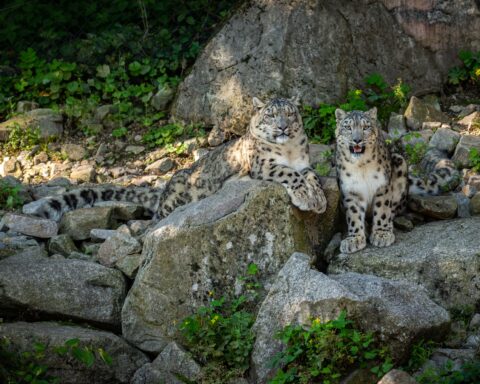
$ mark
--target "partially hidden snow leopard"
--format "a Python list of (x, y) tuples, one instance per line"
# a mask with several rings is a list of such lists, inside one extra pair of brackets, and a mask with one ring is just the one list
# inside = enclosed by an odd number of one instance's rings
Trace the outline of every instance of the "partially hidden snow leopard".
[(434, 150), (428, 152), (424, 162), (424, 167), (430, 173), (426, 179), (409, 175), (405, 159), (399, 153), (391, 153), (387, 146), (377, 120), (377, 110), (374, 108), (366, 112), (358, 111), (345, 112), (341, 108), (335, 111), (337, 123), (336, 132), (336, 159), (337, 175), (342, 195), (348, 229), (346, 238), (342, 240), (340, 247), (341, 253), (353, 253), (366, 247), (365, 219), (368, 215), (372, 220), (371, 231), (369, 239), (371, 244), (378, 247), (390, 246), (394, 241), (393, 220), (396, 214), (402, 211), (405, 206), (407, 193), (426, 194), (437, 194), (459, 176), (452, 162)]
[(64, 212), (92, 205), (100, 201), (127, 201), (141, 204), (154, 214), (154, 219), (159, 220), (165, 217), (178, 207), (210, 196), (221, 188), (227, 179), (236, 175), (243, 176), (248, 175), (252, 178), (280, 183), (287, 191), (293, 204), (300, 209), (322, 213), (326, 208), (326, 199), (319, 179), (310, 166), (309, 160), (308, 143), (299, 111), (294, 101), (281, 98), (275, 98), (265, 104), (258, 99), (254, 98), (255, 113), (251, 120), (247, 133), (242, 137), (218, 147), (197, 161), (189, 168), (175, 173), (163, 190), (140, 191), (121, 187), (83, 188), (57, 196), (45, 198), (25, 206), (23, 212), (59, 221)]

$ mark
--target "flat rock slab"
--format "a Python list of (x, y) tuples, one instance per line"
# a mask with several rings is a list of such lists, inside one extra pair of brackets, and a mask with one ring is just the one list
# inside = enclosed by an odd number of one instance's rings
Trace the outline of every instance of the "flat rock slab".
[(112, 219), (113, 207), (94, 207), (90, 208), (83, 208), (68, 212), (64, 214), (60, 222), (60, 233), (64, 233), (70, 235), (73, 240), (85, 240), (90, 238), (90, 233), (92, 229), (109, 229), (112, 225)]
[(370, 275), (351, 273), (329, 276), (312, 269), (307, 254), (294, 253), (279, 273), (277, 279), (262, 304), (253, 327), (256, 337), (252, 355), (252, 369), (256, 382), (263, 383), (274, 373), (270, 364), (273, 358), (283, 347), (281, 342), (272, 337), (277, 331), (290, 324), (309, 325), (314, 317), (326, 321), (336, 318), (341, 310), (346, 310), (348, 318), (352, 319), (359, 328), (366, 332), (372, 330), (383, 346), (389, 347), (393, 358), (399, 361), (407, 356), (412, 343), (421, 338), (437, 338), (449, 328), (450, 319), (447, 312), (428, 298), (426, 291), (421, 287), (406, 281), (394, 281)]
[(92, 262), (69, 259), (54, 259), (48, 258), (38, 249), (34, 252), (26, 252), (11, 256), (0, 262), (0, 314), (8, 314), (14, 311), (27, 310), (81, 320), (112, 327), (117, 327), (120, 323), (120, 313), (126, 292), (126, 285), (125, 280), (121, 272)]
[(216, 194), (200, 201), (177, 209), (168, 217), (157, 224), (145, 238), (143, 249), (145, 261), (136, 278), (122, 311), (122, 326), (124, 337), (144, 351), (160, 352), (178, 331), (176, 324), (205, 304), (210, 290), (228, 296), (236, 289), (242, 289), (242, 279), (250, 263), (257, 263), (259, 271), (258, 277), (263, 286), (268, 287), (284, 263), (296, 249), (311, 253), (333, 234), (339, 196), (337, 184), (325, 185), (325, 191), (329, 204), (327, 212), (321, 215), (300, 211), (293, 206), (284, 188), (278, 184), (254, 181), (236, 181), (227, 184)]
[(375, 275), (393, 279), (405, 279), (424, 286), (433, 300), (446, 308), (463, 308), (467, 306), (479, 306), (480, 299), (480, 217), (474, 217), (447, 221), (434, 222), (415, 227), (410, 233), (397, 233), (396, 241), (392, 246), (385, 248), (377, 248), (369, 246), (363, 250), (353, 254), (340, 254), (333, 259), (328, 269), (328, 273), (336, 273), (355, 272)]
[(445, 196), (430, 196), (410, 195), (408, 199), (408, 206), (413, 211), (435, 219), (447, 219), (454, 218), (456, 215), (458, 207), (458, 203), (456, 197), (451, 195)]
[(5, 227), (6, 227), (12, 231), (17, 232), (22, 234), (39, 238), (50, 238), (56, 236), (58, 231), (58, 226), (55, 221), (31, 216), (13, 213), (6, 213), (3, 217), (0, 223), (0, 230)]
[[(74, 326), (69, 326), (51, 322), (37, 322), (33, 323), (17, 322), (13, 323), (0, 324), (0, 337), (6, 337), (10, 342), (10, 347), (16, 351), (25, 352), (32, 352), (35, 343), (41, 343), (47, 346), (45, 355), (41, 362), (48, 367), (48, 373), (59, 378), (61, 383), (70, 384), (92, 384), (129, 383), (137, 369), (149, 362), (148, 358), (141, 352), (131, 346), (118, 336), (108, 332)], [(64, 346), (66, 341), (72, 339), (79, 339), (79, 348), (90, 347), (94, 352), (100, 348), (104, 349), (112, 359), (112, 365), (106, 364), (97, 357), (93, 365), (89, 368), (71, 358), (61, 357), (55, 352), (55, 348)]]

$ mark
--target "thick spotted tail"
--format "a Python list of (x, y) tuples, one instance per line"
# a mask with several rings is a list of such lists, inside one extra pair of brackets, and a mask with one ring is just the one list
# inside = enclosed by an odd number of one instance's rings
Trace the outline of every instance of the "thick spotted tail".
[(438, 195), (456, 188), (460, 181), (460, 174), (453, 163), (444, 152), (437, 149), (432, 148), (427, 151), (416, 172), (409, 171), (408, 181), (409, 183), (409, 194), (428, 195)]
[(105, 187), (97, 188), (82, 188), (65, 193), (61, 195), (44, 198), (28, 204), (23, 207), (23, 213), (46, 218), (59, 222), (63, 214), (69, 211), (85, 207), (92, 207), (96, 202), (111, 201), (125, 201), (139, 204), (143, 206), (153, 214), (157, 211), (158, 202), (162, 191), (141, 188)]

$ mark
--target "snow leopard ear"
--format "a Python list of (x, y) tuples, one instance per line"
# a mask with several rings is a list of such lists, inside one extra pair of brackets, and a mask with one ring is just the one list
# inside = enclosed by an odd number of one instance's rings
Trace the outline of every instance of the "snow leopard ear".
[(343, 110), (339, 108), (338, 107), (335, 111), (335, 115), (337, 123), (340, 123), (346, 116), (346, 112)]
[(377, 119), (377, 109), (378, 108), (374, 107), (373, 108), (366, 112), (366, 113), (370, 118), (371, 120), (376, 121)]
[(257, 97), (253, 97), (253, 104), (255, 108), (260, 109), (264, 107), (265, 105), (265, 103), (264, 103), (259, 99)]
[(289, 99), (289, 101), (293, 104), (298, 107), (299, 105), (300, 107), (300, 97), (298, 94), (294, 96)]

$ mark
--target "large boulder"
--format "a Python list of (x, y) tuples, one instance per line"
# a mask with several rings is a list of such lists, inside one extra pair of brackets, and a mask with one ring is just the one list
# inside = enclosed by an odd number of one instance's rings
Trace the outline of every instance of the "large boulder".
[(425, 289), (406, 281), (393, 281), (374, 276), (351, 273), (329, 276), (310, 268), (309, 256), (299, 253), (294, 253), (279, 273), (276, 281), (270, 290), (260, 309), (253, 328), (256, 334), (256, 339), (252, 355), (252, 371), (257, 383), (264, 382), (273, 372), (270, 363), (277, 352), (283, 348), (281, 342), (272, 337), (277, 331), (290, 324), (308, 325), (314, 317), (324, 321), (336, 318), (341, 310), (346, 310), (348, 315), (361, 330), (374, 332), (382, 344), (389, 347), (395, 359), (400, 360), (408, 355), (412, 343), (421, 338), (439, 337), (440, 332), (448, 330), (450, 318), (447, 312), (428, 298)]
[(175, 336), (179, 322), (206, 302), (210, 290), (225, 296), (242, 289), (242, 278), (245, 274), (249, 263), (257, 263), (259, 270), (259, 278), (264, 287), (268, 287), (284, 263), (294, 251), (304, 251), (312, 254), (316, 249), (321, 250), (333, 233), (339, 197), (337, 183), (324, 183), (328, 202), (327, 212), (321, 215), (300, 211), (292, 206), (284, 188), (278, 184), (255, 181), (236, 181), (227, 184), (216, 194), (198, 202), (179, 208), (168, 217), (157, 224), (145, 238), (143, 252), (145, 260), (127, 297), (122, 313), (122, 326), (124, 336), (140, 349), (151, 352), (159, 352), (166, 346), (169, 338)]
[(120, 313), (126, 292), (126, 282), (121, 272), (92, 262), (69, 259), (49, 259), (40, 249), (36, 248), (7, 258), (0, 262), (0, 315), (11, 316), (21, 310), (65, 318), (77, 319), (113, 328), (118, 328), (120, 321)]
[[(118, 336), (108, 332), (84, 328), (77, 326), (63, 325), (52, 322), (38, 322), (34, 323), (19, 322), (13, 323), (0, 324), (0, 337), (9, 339), (10, 347), (18, 352), (32, 352), (36, 343), (44, 344), (47, 348), (40, 362), (46, 366), (49, 374), (58, 378), (60, 383), (69, 384), (92, 384), (129, 383), (138, 368), (149, 362), (148, 358), (141, 352), (131, 346)], [(66, 340), (79, 339), (78, 348), (88, 347), (97, 355), (94, 364), (90, 367), (75, 360), (71, 355), (61, 356), (55, 352), (56, 348), (64, 347)], [(97, 351), (101, 348), (112, 358), (112, 363), (108, 365), (102, 361)]]
[(476, 307), (480, 304), (480, 260), (479, 256), (480, 244), (480, 217), (469, 218), (435, 222), (416, 227), (409, 233), (397, 233), (395, 242), (392, 246), (385, 248), (377, 248), (369, 246), (363, 250), (353, 254), (340, 254), (333, 259), (328, 269), (328, 273), (336, 273), (355, 272), (375, 275), (393, 279), (405, 279), (423, 285), (429, 293), (432, 299), (446, 308), (455, 309), (471, 306)]
[[(218, 126), (225, 130), (243, 134), (254, 109), (251, 103), (252, 96), (267, 98), (271, 96), (301, 96), (303, 104), (316, 104), (320, 102), (332, 102), (345, 96), (348, 89), (363, 86), (365, 77), (373, 73), (381, 73), (392, 85), (400, 78), (410, 85), (415, 93), (441, 89), (442, 82), (460, 49), (479, 50), (480, 12), (476, 0), (465, 0), (454, 2), (435, 0), (421, 2), (392, 0), (366, 1), (343, 1), (329, 0), (317, 2), (302, 0), (294, 2), (283, 0), (274, 1), (254, 0), (245, 3), (210, 41), (179, 88), (172, 110), (176, 117), (189, 121), (200, 121)], [(469, 28), (457, 28), (466, 24)]]
[(35, 109), (21, 115), (12, 118), (0, 124), (0, 141), (7, 141), (9, 137), (10, 132), (13, 128), (18, 127), (23, 130), (29, 129), (38, 130), (40, 137), (44, 138), (59, 137), (63, 132), (63, 118), (61, 114), (51, 109), (43, 108), (41, 109)]
[(179, 347), (175, 342), (170, 342), (163, 350), (152, 363), (147, 364), (142, 367), (136, 372), (131, 384), (157, 384), (161, 383), (176, 384), (180, 384), (185, 383), (185, 380), (180, 380), (179, 376), (193, 382), (199, 376), (201, 368), (190, 355)]

